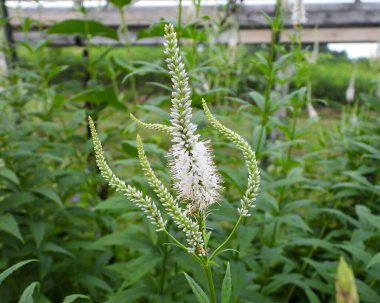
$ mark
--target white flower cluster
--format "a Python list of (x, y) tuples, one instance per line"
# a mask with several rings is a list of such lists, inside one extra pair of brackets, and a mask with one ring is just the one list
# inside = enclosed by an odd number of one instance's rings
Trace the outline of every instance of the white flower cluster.
[(190, 201), (188, 209), (192, 212), (203, 212), (207, 210), (210, 205), (218, 201), (220, 197), (221, 181), (216, 169), (210, 149), (207, 143), (199, 140), (199, 135), (195, 135), (196, 125), (191, 122), (192, 113), (190, 96), (191, 92), (188, 83), (188, 77), (181, 59), (179, 52), (177, 38), (172, 24), (165, 25), (165, 36), (166, 40), (165, 47), (166, 61), (171, 75), (173, 91), (172, 96), (171, 120), (172, 126), (172, 139), (173, 145), (170, 152), (171, 159), (171, 172), (174, 182), (174, 186), (180, 199)]
[(307, 21), (305, 6), (304, 5), (303, 0), (293, 0), (292, 3), (292, 12), (291, 16), (292, 24), (296, 27), (300, 25), (305, 24)]
[[(108, 181), (109, 185), (125, 195), (146, 213), (151, 222), (157, 226), (157, 231), (165, 231), (176, 244), (192, 253), (202, 256), (207, 254), (204, 237), (206, 212), (210, 205), (217, 202), (220, 198), (221, 180), (215, 167), (212, 154), (207, 142), (201, 141), (195, 133), (197, 126), (191, 122), (192, 113), (190, 96), (191, 92), (188, 83), (188, 77), (179, 54), (177, 38), (172, 24), (165, 25), (165, 52), (173, 86), (171, 116), (171, 126), (155, 123), (151, 124), (140, 121), (131, 114), (131, 118), (139, 125), (148, 129), (161, 131), (171, 135), (173, 144), (169, 154), (171, 158), (170, 163), (171, 174), (174, 181), (174, 187), (178, 194), (178, 199), (184, 200), (188, 202), (187, 210), (182, 210), (177, 200), (173, 197), (169, 191), (157, 177), (151, 167), (145, 154), (141, 139), (137, 135), (137, 146), (140, 163), (151, 187), (158, 197), (163, 208), (173, 221), (186, 235), (186, 240), (190, 247), (185, 247), (166, 230), (166, 222), (163, 218), (155, 202), (134, 187), (127, 185), (112, 172), (105, 160), (100, 140), (97, 135), (93, 121), (89, 117), (89, 123), (93, 140), (97, 164), (103, 177)], [(203, 99), (204, 111), (210, 123), (223, 135), (242, 151), (248, 170), (248, 181), (247, 190), (241, 200), (241, 205), (238, 209), (240, 216), (237, 226), (243, 217), (249, 216), (249, 208), (254, 207), (260, 181), (260, 176), (255, 154), (247, 142), (233, 131), (227, 128), (214, 118)], [(211, 256), (215, 256), (227, 242), (225, 241)], [(235, 226), (231, 235), (236, 230)]]

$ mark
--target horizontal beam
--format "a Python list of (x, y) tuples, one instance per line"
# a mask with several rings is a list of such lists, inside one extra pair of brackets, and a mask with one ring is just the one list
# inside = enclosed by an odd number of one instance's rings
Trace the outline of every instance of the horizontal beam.
[[(323, 43), (365, 42), (378, 42), (380, 38), (380, 28), (376, 27), (374, 28), (368, 28), (354, 27), (352, 28), (322, 28), (316, 29), (304, 28), (302, 31), (302, 39), (303, 43), (312, 43), (316, 41)], [(271, 32), (269, 29), (247, 30), (240, 30), (240, 39), (241, 43), (249, 44), (260, 43), (269, 43), (271, 40)], [(281, 36), (281, 42), (288, 43), (291, 41), (291, 37), (296, 33), (293, 29), (286, 29)]]
[[(308, 20), (304, 27), (312, 28), (316, 26), (321, 28), (348, 27), (371, 27), (380, 26), (380, 3), (332, 3), (330, 4), (312, 4), (306, 5), (306, 9)], [(12, 23), (15, 26), (19, 26), (23, 18), (27, 17), (39, 20), (45, 27), (55, 22), (67, 19), (80, 18), (84, 18), (79, 12), (71, 9), (54, 9), (44, 8), (40, 11), (33, 9), (28, 9), (24, 8), (19, 10), (15, 9), (9, 9)], [(176, 19), (178, 14), (178, 7), (140, 7), (132, 6), (126, 10), (129, 27), (145, 27), (157, 21), (162, 17), (172, 19)], [(274, 5), (243, 5), (238, 9), (237, 18), (239, 23), (242, 28), (268, 28), (268, 24), (262, 14), (264, 12), (269, 15), (273, 15), (274, 11)], [(120, 16), (118, 11), (109, 5), (108, 7), (88, 9), (88, 18), (98, 20), (110, 26), (117, 27), (121, 22)], [(224, 12), (222, 6), (203, 6), (201, 10), (201, 15), (205, 16), (209, 16), (214, 19), (223, 16)], [(185, 21), (193, 18), (194, 12), (189, 7), (185, 7), (183, 13), (183, 17)], [(287, 27), (291, 27), (290, 16), (288, 16), (285, 23)]]
[[(312, 43), (318, 40), (320, 43), (359, 42), (378, 42), (380, 37), (380, 28), (377, 27), (373, 28), (352, 27), (354, 28), (328, 28), (312, 29), (306, 28), (302, 30), (302, 41), (305, 43)], [(66, 35), (47, 35), (43, 33), (35, 31), (28, 33), (27, 37), (21, 32), (15, 32), (14, 37), (16, 41), (27, 41), (36, 42), (42, 39), (48, 39), (51, 46), (67, 46), (74, 45), (74, 36)], [(241, 29), (238, 34), (238, 42), (245, 44), (270, 43), (272, 34), (270, 29)], [(164, 40), (160, 37), (142, 39), (136, 41), (137, 30), (131, 30), (130, 37), (133, 44), (146, 45), (162, 44)], [(110, 44), (116, 45), (120, 43), (115, 41), (103, 38), (93, 38), (92, 43), (97, 45)], [(291, 29), (286, 29), (281, 36), (281, 42), (288, 43), (291, 41), (291, 37), (295, 32)], [(228, 43), (229, 37), (229, 33), (224, 33), (218, 37), (218, 43)]]

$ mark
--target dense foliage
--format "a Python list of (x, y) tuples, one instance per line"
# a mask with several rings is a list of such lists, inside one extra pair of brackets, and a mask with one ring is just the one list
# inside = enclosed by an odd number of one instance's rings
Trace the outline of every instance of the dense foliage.
[[(214, 281), (219, 295), (227, 272), (231, 272), (232, 294), (231, 302), (335, 302), (337, 262), (342, 255), (352, 268), (361, 303), (380, 303), (380, 170), (380, 102), (377, 93), (377, 63), (357, 62), (357, 94), (352, 103), (343, 104), (353, 68), (346, 62), (334, 62), (340, 69), (332, 70), (329, 64), (335, 59), (326, 53), (317, 63), (310, 61), (310, 50), (302, 48), (299, 32), (291, 45), (272, 44), (262, 48), (214, 45), (214, 37), (233, 26), (197, 16), (193, 22), (176, 28), (182, 38), (190, 39), (182, 52), (193, 89), (194, 119), (204, 137), (212, 138), (216, 164), (224, 180), (224, 200), (214, 207), (208, 218), (212, 233), (210, 246), (217, 247), (230, 232), (237, 218), (236, 209), (245, 188), (247, 176), (238, 151), (206, 123), (200, 107), (202, 98), (206, 99), (215, 116), (224, 124), (242, 134), (255, 149), (260, 163), (262, 183), (256, 207), (243, 222), (227, 250), (215, 258)], [(112, 47), (98, 48), (91, 45), (89, 37), (107, 34), (107, 38), (118, 39), (114, 29), (102, 30), (96, 24), (77, 33), (87, 43), (71, 52), (49, 48), (47, 40), (34, 43), (22, 42), (16, 47), (24, 59), (0, 76), (0, 96), (0, 294), (1, 302), (102, 302), (113, 303), (136, 302), (195, 302), (194, 294), (183, 273), (187, 273), (207, 293), (207, 279), (187, 254), (171, 244), (166, 234), (157, 234), (143, 214), (126, 198), (107, 189), (99, 175), (92, 152), (87, 116), (91, 114), (97, 124), (100, 138), (105, 146), (107, 160), (118, 174), (137, 188), (154, 195), (143, 177), (137, 158), (136, 136), (137, 126), (128, 116), (132, 111), (144, 122), (164, 121), (169, 125), (170, 82), (161, 47), (150, 48), (125, 46), (126, 51)], [(139, 129), (144, 135), (144, 146), (152, 166), (161, 180), (170, 185), (166, 156), (170, 143), (168, 137)], [(317, 99), (336, 101), (341, 104), (331, 109), (328, 102), (316, 107), (319, 117), (306, 111)], [(163, 22), (141, 32), (140, 38), (162, 35)], [(282, 32), (281, 15), (268, 20), (275, 32)], [(65, 33), (67, 24), (55, 24), (50, 33)], [(120, 8), (132, 1), (112, 1)], [(76, 20), (76, 25), (89, 21)], [(371, 72), (362, 72), (365, 65)], [(120, 31), (126, 33), (126, 23)]]

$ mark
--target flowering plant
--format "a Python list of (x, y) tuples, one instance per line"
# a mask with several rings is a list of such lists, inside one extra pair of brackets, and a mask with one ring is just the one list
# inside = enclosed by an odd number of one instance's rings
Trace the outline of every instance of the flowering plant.
[[(101, 143), (92, 120), (89, 116), (89, 123), (93, 140), (97, 164), (102, 175), (112, 188), (125, 195), (141, 209), (146, 213), (151, 223), (155, 225), (158, 232), (164, 232), (179, 247), (187, 251), (203, 268), (207, 277), (211, 302), (218, 302), (214, 287), (211, 267), (213, 259), (219, 254), (235, 233), (243, 218), (249, 216), (249, 209), (253, 207), (257, 194), (260, 181), (260, 177), (255, 154), (247, 142), (238, 134), (222, 125), (211, 113), (204, 99), (202, 104), (206, 116), (211, 125), (242, 151), (248, 171), (248, 182), (246, 191), (237, 210), (240, 216), (230, 234), (216, 249), (212, 250), (208, 248), (208, 240), (211, 235), (206, 233), (206, 219), (210, 205), (217, 203), (221, 196), (222, 182), (215, 165), (209, 142), (202, 141), (196, 132), (197, 126), (191, 122), (192, 112), (188, 77), (179, 53), (177, 37), (173, 25), (169, 24), (165, 26), (165, 51), (167, 63), (172, 82), (172, 89), (171, 126), (144, 123), (131, 114), (131, 118), (139, 125), (148, 129), (160, 131), (167, 133), (171, 136), (172, 147), (169, 152), (169, 166), (176, 197), (171, 193), (157, 177), (151, 167), (145, 154), (141, 138), (137, 134), (137, 146), (140, 163), (144, 173), (157, 196), (168, 218), (163, 216), (159, 207), (153, 199), (132, 186), (127, 184), (116, 176), (105, 161)], [(181, 242), (171, 234), (167, 228), (167, 219), (172, 220), (177, 227), (184, 232), (187, 244)], [(210, 302), (207, 296), (204, 292), (192, 278), (185, 275), (199, 302)], [(228, 302), (231, 291), (229, 283), (223, 283), (223, 302)], [(186, 207), (182, 207), (180, 201), (185, 201)], [(229, 276), (228, 266), (225, 281)]]

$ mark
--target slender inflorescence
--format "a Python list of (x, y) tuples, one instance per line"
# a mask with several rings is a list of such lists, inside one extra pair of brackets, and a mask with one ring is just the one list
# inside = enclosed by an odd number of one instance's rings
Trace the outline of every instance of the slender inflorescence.
[[(140, 191), (117, 178), (105, 161), (101, 143), (97, 135), (93, 121), (89, 117), (89, 122), (93, 139), (96, 161), (102, 175), (107, 181), (109, 185), (125, 195), (146, 213), (153, 224), (157, 226), (157, 230), (164, 230), (179, 247), (187, 250), (202, 263), (204, 259), (198, 256), (207, 256), (207, 250), (205, 246), (205, 213), (211, 204), (216, 203), (220, 197), (221, 181), (216, 169), (211, 151), (208, 143), (200, 140), (199, 135), (195, 134), (197, 126), (191, 122), (192, 112), (188, 77), (179, 54), (176, 35), (172, 24), (165, 25), (165, 52), (173, 89), (172, 95), (171, 126), (141, 122), (131, 114), (131, 119), (144, 128), (161, 131), (172, 136), (172, 147), (169, 153), (170, 159), (170, 169), (177, 195), (176, 199), (157, 177), (151, 167), (145, 154), (140, 136), (137, 136), (137, 146), (140, 163), (150, 185), (158, 197), (164, 209), (173, 221), (185, 234), (188, 248), (178, 241), (165, 229), (166, 223), (156, 205), (151, 198), (143, 195)], [(210, 260), (215, 257), (232, 237), (243, 217), (249, 216), (249, 208), (254, 207), (260, 181), (258, 166), (255, 155), (248, 143), (243, 138), (233, 131), (227, 128), (214, 118), (203, 99), (203, 107), (208, 120), (220, 133), (230, 140), (242, 151), (248, 170), (248, 182), (247, 189), (241, 200), (241, 205), (238, 209), (240, 217), (230, 235), (213, 253)], [(186, 211), (180, 207), (179, 200), (186, 200), (188, 204)]]
[(137, 143), (138, 153), (141, 165), (145, 175), (148, 179), (150, 185), (156, 193), (165, 209), (172, 219), (177, 226), (184, 231), (187, 241), (190, 246), (189, 251), (202, 255), (205, 253), (204, 247), (204, 243), (202, 238), (202, 234), (199, 230), (199, 227), (197, 223), (186, 216), (186, 213), (182, 211), (178, 204), (166, 188), (162, 183), (156, 176), (149, 163), (145, 154), (140, 136), (137, 136)]
[(192, 113), (190, 96), (191, 92), (188, 83), (188, 77), (183, 63), (179, 54), (177, 38), (172, 24), (165, 25), (165, 36), (166, 40), (165, 47), (166, 60), (171, 77), (173, 90), (172, 95), (171, 121), (172, 125), (172, 139), (173, 145), (170, 152), (171, 160), (171, 174), (174, 181), (174, 186), (180, 199), (186, 200), (190, 201), (189, 208), (192, 212), (199, 212), (203, 213), (212, 204), (218, 201), (220, 198), (221, 180), (217, 172), (209, 146), (204, 142), (199, 140), (199, 135), (194, 134), (197, 128), (191, 121)]
[(172, 132), (172, 128), (169, 126), (157, 123), (146, 123), (142, 121), (137, 118), (132, 114), (130, 114), (130, 118), (140, 126), (151, 130), (160, 131), (162, 132), (171, 134)]
[(163, 219), (160, 212), (157, 207), (155, 203), (148, 196), (144, 196), (142, 192), (138, 190), (134, 187), (127, 185), (114, 174), (106, 162), (103, 152), (102, 146), (97, 134), (95, 126), (93, 120), (89, 116), (89, 124), (93, 141), (96, 160), (97, 165), (103, 177), (108, 183), (108, 184), (118, 192), (120, 192), (129, 198), (133, 202), (142, 210), (146, 213), (152, 224), (157, 225), (157, 231), (165, 230), (166, 223)]
[(306, 12), (303, 0), (293, 0), (292, 13), (291, 18), (292, 22), (295, 27), (299, 26), (307, 22)]
[(203, 108), (207, 118), (212, 125), (223, 135), (228, 139), (234, 143), (241, 151), (246, 162), (248, 170), (248, 182), (247, 189), (244, 196), (241, 200), (241, 206), (238, 210), (241, 216), (250, 216), (248, 212), (250, 208), (255, 206), (254, 203), (256, 199), (257, 194), (260, 182), (260, 175), (257, 162), (254, 151), (251, 148), (247, 141), (245, 140), (239, 135), (233, 131), (224, 126), (218, 121), (214, 118), (207, 106), (206, 102), (203, 99), (202, 102)]

